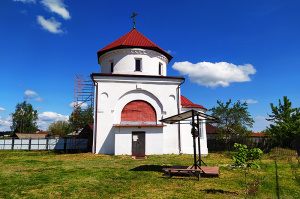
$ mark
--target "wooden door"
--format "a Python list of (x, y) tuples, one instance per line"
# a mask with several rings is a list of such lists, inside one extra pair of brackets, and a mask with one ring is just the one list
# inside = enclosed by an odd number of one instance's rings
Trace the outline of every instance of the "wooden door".
[(132, 132), (132, 155), (145, 155), (145, 132), (141, 131), (136, 131), (138, 132)]

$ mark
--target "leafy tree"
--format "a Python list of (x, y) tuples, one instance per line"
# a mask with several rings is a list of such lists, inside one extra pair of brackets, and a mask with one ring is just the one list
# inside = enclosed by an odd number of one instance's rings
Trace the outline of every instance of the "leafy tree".
[(90, 106), (89, 105), (87, 109), (81, 109), (81, 107), (79, 107), (72, 112), (71, 116), (69, 116), (69, 122), (72, 128), (72, 130), (78, 130), (85, 127), (87, 124), (92, 123), (94, 122), (93, 111), (92, 107)]
[(273, 103), (270, 103), (272, 113), (267, 120), (272, 122), (275, 124), (270, 124), (270, 127), (267, 128), (268, 134), (273, 135), (276, 141), (279, 146), (283, 146), (285, 142), (289, 142), (295, 139), (296, 135), (300, 135), (300, 108), (292, 108), (292, 104), (289, 99), (285, 95), (283, 98), (283, 105), (280, 99), (279, 100), (279, 105), (274, 107)]
[(217, 102), (219, 106), (211, 108), (209, 111), (211, 111), (213, 116), (220, 118), (221, 122), (217, 124), (217, 131), (219, 135), (220, 138), (225, 138), (225, 140), (226, 144), (230, 136), (231, 140), (235, 137), (240, 139), (240, 141), (245, 141), (245, 138), (252, 132), (247, 129), (247, 127), (252, 127), (254, 122), (253, 118), (251, 118), (251, 116), (248, 111), (248, 106), (246, 102), (242, 103), (238, 100), (237, 102), (232, 104), (232, 102), (230, 98), (229, 101), (225, 103), (222, 102), (218, 100)]
[(72, 132), (72, 131), (71, 127), (67, 121), (55, 121), (51, 123), (48, 128), (48, 132), (62, 136), (66, 136), (68, 134)]
[(31, 133), (35, 132), (38, 128), (37, 126), (38, 114), (36, 110), (34, 110), (31, 104), (25, 101), (21, 103), (18, 103), (16, 106), (15, 113), (13, 113), (11, 114), (13, 122), (12, 123), (11, 130), (15, 132), (24, 133)]

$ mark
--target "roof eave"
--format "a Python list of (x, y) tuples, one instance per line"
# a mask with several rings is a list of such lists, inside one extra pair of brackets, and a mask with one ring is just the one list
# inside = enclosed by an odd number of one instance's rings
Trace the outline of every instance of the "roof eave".
[(97, 53), (98, 61), (99, 64), (99, 60), (100, 56), (101, 56), (106, 53), (110, 51), (118, 49), (131, 48), (140, 48), (152, 50), (160, 53), (166, 56), (169, 62), (173, 59), (173, 56), (172, 56), (163, 50), (156, 47), (142, 46), (133, 46), (125, 45), (121, 45), (119, 46), (118, 46), (108, 49), (101, 51), (103, 50), (99, 50)]

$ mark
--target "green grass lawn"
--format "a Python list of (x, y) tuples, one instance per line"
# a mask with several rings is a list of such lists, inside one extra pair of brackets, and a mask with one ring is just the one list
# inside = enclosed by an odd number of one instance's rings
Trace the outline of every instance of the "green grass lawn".
[[(217, 178), (201, 178), (199, 182), (196, 177), (174, 177), (170, 179), (162, 174), (161, 169), (168, 166), (175, 165), (193, 165), (193, 155), (158, 155), (150, 156), (145, 160), (135, 160), (128, 156), (120, 156), (96, 155), (88, 153), (72, 154), (57, 154), (45, 151), (40, 152), (26, 151), (0, 151), (0, 198), (190, 198), (194, 197), (199, 198), (245, 198), (245, 184), (244, 172), (240, 169), (226, 168), (227, 164), (233, 164), (233, 160), (230, 159), (231, 156), (225, 153), (212, 153), (203, 159), (208, 166), (220, 166), (220, 176)], [(277, 198), (278, 194), (281, 198), (300, 198), (300, 171), (298, 163), (295, 156), (281, 156), (276, 160), (277, 166), (272, 155), (264, 155), (261, 164), (261, 169), (250, 170), (247, 175), (248, 187), (252, 195), (247, 195), (247, 198)], [(277, 181), (276, 178), (276, 166), (277, 168)]]

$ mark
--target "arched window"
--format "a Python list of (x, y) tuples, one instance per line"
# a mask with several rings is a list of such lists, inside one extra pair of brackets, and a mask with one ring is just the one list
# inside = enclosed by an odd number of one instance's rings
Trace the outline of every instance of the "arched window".
[(124, 124), (156, 124), (156, 114), (154, 108), (148, 103), (144, 101), (138, 100), (137, 100), (129, 103), (124, 107), (121, 113), (121, 123)]

